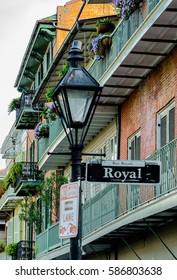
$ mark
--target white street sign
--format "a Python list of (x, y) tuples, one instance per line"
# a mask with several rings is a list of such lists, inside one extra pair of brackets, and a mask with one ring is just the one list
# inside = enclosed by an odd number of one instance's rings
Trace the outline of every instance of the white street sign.
[(62, 238), (69, 238), (76, 237), (78, 232), (78, 219), (79, 199), (79, 187), (78, 182), (75, 182), (67, 184), (61, 186), (60, 193), (60, 220), (59, 237)]

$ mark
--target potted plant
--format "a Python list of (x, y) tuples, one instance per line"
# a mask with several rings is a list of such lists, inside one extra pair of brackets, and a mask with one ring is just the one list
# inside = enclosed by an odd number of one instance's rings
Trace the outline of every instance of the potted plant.
[(44, 122), (39, 122), (41, 123), (38, 123), (34, 130), (34, 135), (36, 139), (47, 138), (49, 135), (49, 126), (48, 124)]
[(7, 255), (14, 257), (16, 256), (17, 252), (17, 243), (10, 243), (12, 244), (8, 244), (5, 248), (5, 251)]
[(17, 98), (12, 99), (12, 100), (8, 106), (8, 112), (10, 113), (18, 108), (20, 108), (20, 98), (21, 97)]
[(105, 18), (97, 20), (96, 25), (96, 27), (98, 35), (100, 34), (111, 33), (112, 33), (115, 28), (115, 24), (112, 21), (112, 20), (107, 17), (108, 18)]
[(104, 57), (107, 51), (111, 46), (112, 42), (112, 38), (108, 35), (103, 35), (99, 34), (98, 37), (97, 37), (93, 39), (91, 44), (88, 46), (88, 50), (92, 56), (93, 53), (97, 59), (105, 58)]
[(128, 19), (133, 12), (137, 9), (141, 9), (139, 8), (142, 7), (143, 3), (144, 0), (114, 0), (114, 4), (116, 8), (117, 12), (120, 17), (121, 18), (125, 20), (129, 20)]
[(49, 108), (48, 107), (47, 114), (47, 118), (52, 121), (55, 121), (57, 118), (58, 117), (54, 103), (53, 102)]
[(0, 240), (0, 253), (4, 252), (5, 248), (5, 240)]

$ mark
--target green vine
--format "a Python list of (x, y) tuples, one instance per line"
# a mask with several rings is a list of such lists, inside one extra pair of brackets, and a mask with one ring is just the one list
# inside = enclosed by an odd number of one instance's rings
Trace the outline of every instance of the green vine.
[(59, 206), (60, 190), (61, 185), (67, 183), (67, 179), (66, 177), (61, 175), (57, 176), (56, 176), (54, 172), (52, 172), (49, 177), (45, 178), (44, 182), (42, 182), (39, 186), (37, 191), (38, 191), (38, 201), (36, 200), (30, 195), (26, 196), (24, 200), (21, 204), (21, 212), (19, 216), (21, 220), (23, 220), (29, 223), (33, 223), (37, 232), (40, 232), (41, 227), (43, 222), (42, 219), (41, 210), (37, 202), (41, 201), (44, 206), (50, 207), (50, 208), (52, 215), (56, 215)]
[(19, 162), (15, 162), (11, 167), (8, 173), (8, 174), (4, 180), (4, 186), (6, 189), (11, 185), (13, 187), (15, 187), (16, 179), (17, 179), (17, 175), (21, 174), (22, 170), (22, 164)]

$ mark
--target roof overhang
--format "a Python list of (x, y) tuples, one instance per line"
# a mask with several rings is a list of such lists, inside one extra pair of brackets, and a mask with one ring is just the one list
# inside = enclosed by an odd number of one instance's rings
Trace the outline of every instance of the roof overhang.
[(1, 219), (5, 218), (8, 214), (9, 213), (14, 210), (23, 199), (24, 197), (21, 196), (9, 195), (2, 205), (1, 204), (0, 211), (0, 219)]
[(48, 18), (41, 20), (37, 21), (36, 23), (29, 42), (23, 58), (22, 63), (19, 70), (14, 86), (17, 87), (17, 91), (22, 91), (24, 89), (31, 89), (31, 86), (35, 79), (35, 75), (40, 65), (43, 60), (43, 57), (50, 42), (55, 38), (56, 34), (54, 23), (56, 22), (56, 15), (55, 15)]

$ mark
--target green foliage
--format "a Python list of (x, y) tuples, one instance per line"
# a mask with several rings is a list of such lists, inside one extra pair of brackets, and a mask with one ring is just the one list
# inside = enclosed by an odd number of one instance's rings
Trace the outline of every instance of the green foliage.
[(5, 247), (5, 251), (7, 255), (12, 256), (16, 255), (17, 253), (17, 243), (12, 243), (10, 244)]
[(20, 98), (21, 97), (17, 98), (12, 99), (12, 100), (8, 106), (8, 112), (10, 113), (18, 108), (20, 108)]
[(114, 28), (115, 30), (115, 25), (112, 21), (112, 20), (107, 17), (107, 18), (100, 19), (96, 21), (96, 25), (97, 31), (98, 34), (103, 33), (109, 33), (113, 32)]
[(11, 187), (15, 187), (16, 179), (17, 179), (17, 175), (21, 174), (22, 170), (22, 164), (19, 162), (15, 162), (11, 167), (8, 173), (8, 174), (4, 180), (4, 185), (6, 189), (11, 185)]
[(47, 112), (48, 108), (47, 106), (44, 106), (42, 111), (40, 115), (40, 116), (45, 118), (46, 120), (47, 116)]
[(5, 186), (5, 184), (4, 180), (0, 180), (0, 197), (4, 194), (7, 189)]
[[(68, 182), (67, 178), (66, 177), (61, 175), (57, 176), (56, 176), (54, 172), (52, 172), (49, 177), (45, 178), (44, 182), (40, 182), (42, 183), (38, 186), (37, 192), (38, 190), (38, 200), (42, 202), (43, 205), (49, 207), (51, 206), (51, 211), (55, 216), (55, 213), (58, 209), (59, 205), (60, 191), (61, 184), (62, 185)], [(36, 202), (31, 195), (29, 195), (24, 198), (26, 199), (21, 203), (21, 212), (19, 216), (21, 220), (27, 221), (29, 223), (34, 223), (36, 228), (36, 231), (39, 232), (42, 224), (42, 219), (41, 210), (38, 206), (37, 200)]]
[(110, 18), (107, 17), (107, 18), (100, 19), (96, 21), (96, 26), (99, 26), (101, 24), (113, 24), (114, 26), (115, 28), (115, 26)]
[(48, 88), (46, 91), (45, 95), (47, 102), (51, 102), (52, 100), (53, 88)]
[(0, 252), (3, 252), (5, 248), (5, 240), (0, 240)]
[(70, 66), (69, 63), (65, 63), (62, 68), (59, 72), (59, 77), (61, 77), (65, 75), (66, 72), (67, 74), (67, 70), (68, 71)]

